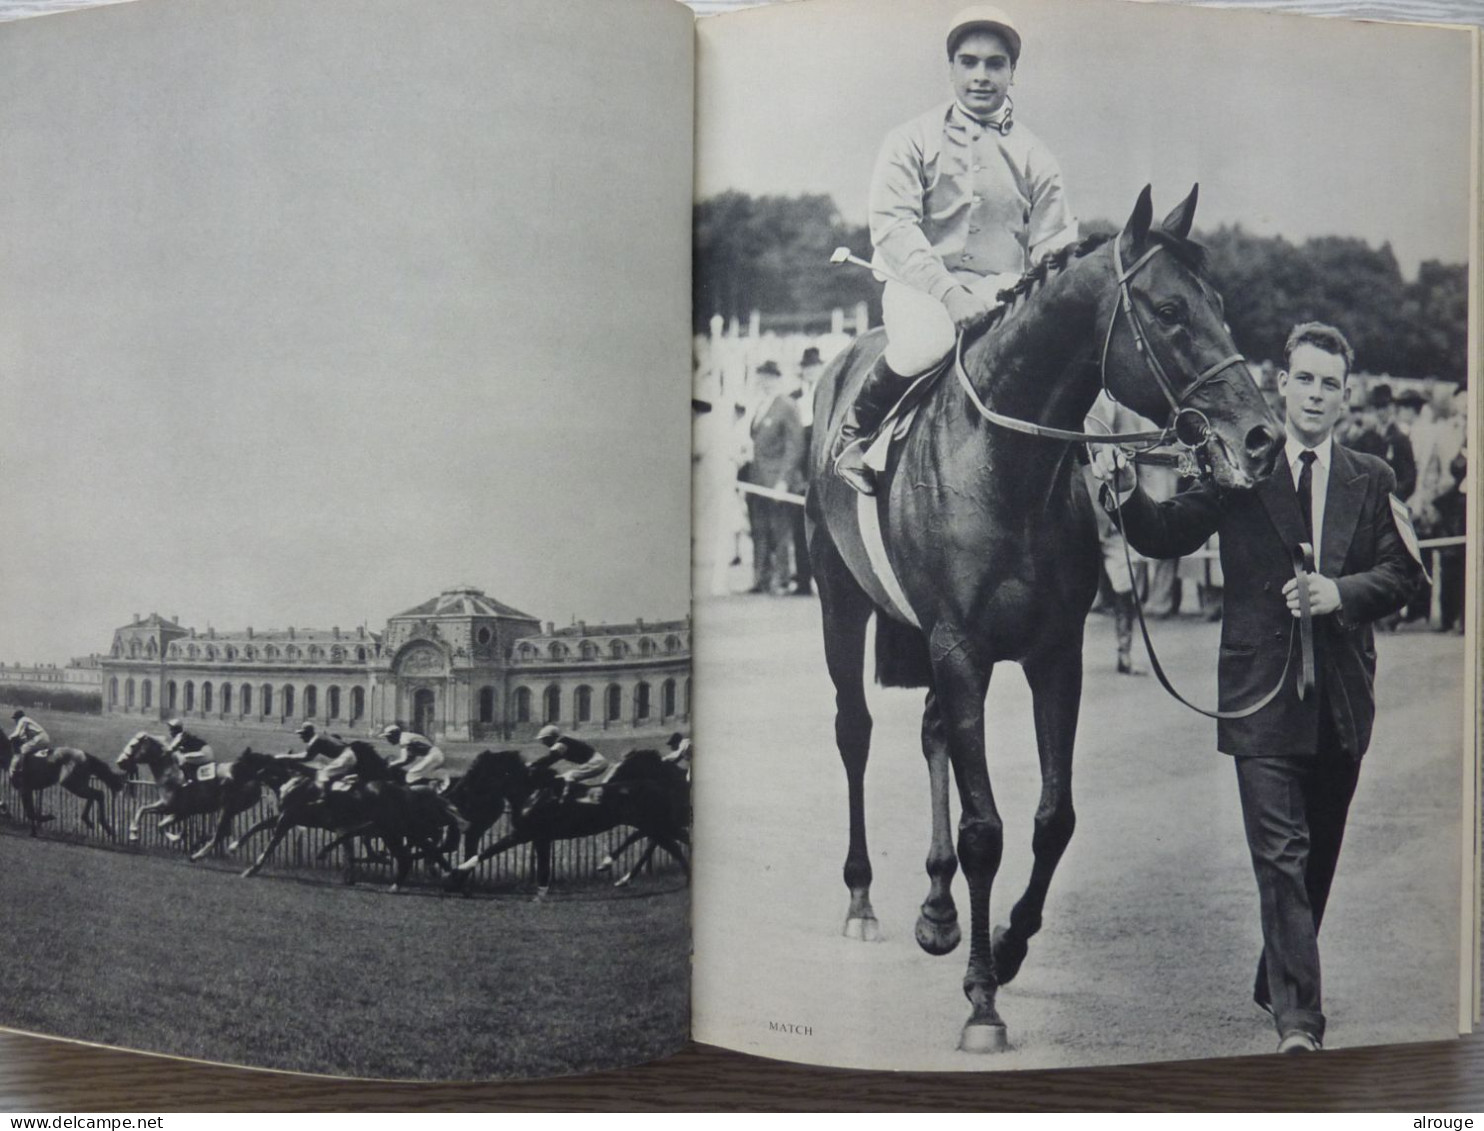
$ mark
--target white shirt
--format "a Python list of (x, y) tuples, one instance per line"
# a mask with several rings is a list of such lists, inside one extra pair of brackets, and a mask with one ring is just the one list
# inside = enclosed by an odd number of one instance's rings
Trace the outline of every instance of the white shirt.
[[(1322, 539), (1328, 480), (1332, 456), (1333, 440), (1331, 435), (1312, 449), (1316, 457), (1312, 470), (1312, 524), (1316, 572), (1321, 569), (1320, 550)], [(1290, 435), (1286, 440), (1285, 455), (1289, 464), (1294, 486), (1296, 491), (1303, 467), (1299, 454), (1308, 449)]]

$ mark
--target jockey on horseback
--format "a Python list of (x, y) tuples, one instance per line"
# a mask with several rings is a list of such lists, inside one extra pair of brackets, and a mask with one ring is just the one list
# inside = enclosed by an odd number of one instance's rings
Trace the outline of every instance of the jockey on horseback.
[(426, 737), (403, 729), (400, 724), (392, 723), (382, 731), (382, 736), (387, 742), (399, 747), (398, 753), (388, 763), (388, 768), (401, 769), (407, 786), (433, 796), (449, 821), (462, 828), (466, 824), (451, 803), (440, 795), (449, 785), (449, 774), (443, 769), (445, 754)]
[(563, 736), (555, 725), (546, 725), (538, 732), (537, 739), (550, 751), (531, 763), (530, 768), (533, 772), (549, 768), (564, 785), (557, 803), (564, 803), (575, 795), (580, 803), (597, 803), (597, 781), (611, 769), (612, 764), (591, 745), (569, 736)]
[(14, 774), (20, 771), (26, 756), (32, 754), (42, 757), (51, 749), (51, 741), (46, 731), (22, 710), (18, 709), (11, 716), (15, 726), (9, 737), (12, 749), (14, 753), (10, 762), (10, 772)]
[(169, 738), (165, 746), (166, 752), (172, 755), (184, 774), (187, 783), (196, 782), (201, 766), (214, 765), (214, 753), (210, 745), (200, 738), (184, 730), (181, 720), (175, 717), (167, 723)]
[(947, 49), (954, 100), (893, 130), (884, 142), (874, 170), (869, 199), (869, 221), (876, 265), (885, 279), (881, 313), (889, 342), (846, 413), (832, 452), (836, 473), (863, 495), (875, 494), (875, 482), (863, 459), (868, 442), (891, 406), (916, 378), (936, 368), (953, 349), (957, 335), (982, 322), (999, 304), (998, 293), (1016, 282), (1045, 255), (1078, 241), (1078, 226), (1066, 200), (1058, 164), (1046, 147), (1013, 117), (1008, 93), (1021, 52), (1021, 37), (1008, 14), (982, 4), (960, 12), (949, 25)]
[(661, 762), (676, 765), (683, 771), (687, 781), (689, 781), (693, 746), (690, 738), (683, 735), (679, 731), (670, 735), (665, 744), (671, 752), (661, 756)]

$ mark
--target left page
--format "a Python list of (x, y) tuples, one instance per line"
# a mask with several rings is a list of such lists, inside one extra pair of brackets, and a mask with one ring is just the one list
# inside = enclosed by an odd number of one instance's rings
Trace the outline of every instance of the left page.
[(0, 891), (9, 974), (0, 993), (0, 1027), (261, 1069), (427, 1080), (547, 1075), (617, 1067), (673, 1053), (688, 1036), (689, 893), (680, 846), (687, 807), (680, 749), (689, 730), (689, 421), (687, 415), (693, 32), (690, 10), (668, 2), (320, 2), (144, 2), (0, 25), (0, 393), (9, 426), (0, 453), (0, 520), (14, 547), (0, 578), (0, 703), (14, 752), (0, 787)]

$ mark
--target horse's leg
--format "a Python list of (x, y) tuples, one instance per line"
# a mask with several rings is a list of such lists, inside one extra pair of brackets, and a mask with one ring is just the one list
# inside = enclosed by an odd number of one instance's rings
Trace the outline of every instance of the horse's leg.
[[(632, 867), (614, 882), (614, 887), (626, 887), (631, 882), (633, 877), (652, 857), (658, 845), (657, 840), (651, 836), (639, 858)], [(625, 847), (641, 834), (635, 832), (625, 843)], [(612, 866), (612, 858), (608, 857), (609, 866)]]
[(1034, 821), (1032, 870), (1027, 888), (1012, 909), (1008, 928), (996, 929), (993, 939), (993, 961), (998, 984), (1006, 984), (1016, 975), (1027, 952), (1028, 940), (1040, 929), (1045, 899), (1055, 870), (1074, 832), (1075, 818), (1072, 797), (1072, 762), (1082, 683), (1081, 642), (1077, 646), (1053, 649), (1025, 664), (1025, 672), (1031, 689), (1042, 784), (1042, 790)]
[(246, 809), (246, 805), (237, 805), (229, 804), (222, 809), (213, 836), (195, 851), (191, 853), (189, 858), (193, 861), (202, 859), (226, 840), (236, 816)]
[(273, 813), (260, 819), (241, 835), (234, 839), (226, 848), (229, 853), (235, 852), (246, 844), (254, 837), (260, 833), (275, 826), (277, 822), (279, 814)]
[(268, 843), (253, 863), (241, 874), (245, 878), (252, 877), (260, 871), (278, 845), (296, 823), (288, 814), (280, 813), (275, 821), (273, 833)]
[[(138, 807), (135, 812), (129, 827), (128, 840), (137, 841), (141, 839), (141, 820), (146, 813), (156, 814), (166, 802), (164, 799)], [(164, 822), (162, 821), (159, 827), (164, 827)]]
[(864, 803), (864, 778), (873, 724), (864, 693), (865, 631), (874, 606), (849, 574), (847, 567), (821, 528), (810, 549), (820, 592), (827, 666), (836, 691), (835, 739), (847, 776), (849, 827), (849, 844), (843, 872), (850, 899), (843, 934), (852, 939), (873, 941), (879, 938), (879, 926), (869, 899), (872, 871), (867, 848)]
[(30, 789), (22, 788), (20, 792), (24, 817), (30, 826), (30, 836), (37, 837), (40, 824), (50, 821), (54, 817), (44, 814), (38, 814), (36, 807), (36, 802)]
[(608, 871), (615, 867), (616, 858), (644, 835), (641, 831), (635, 830), (628, 835), (617, 848), (607, 854), (597, 866), (598, 871)]
[(930, 879), (929, 894), (921, 907), (915, 930), (918, 943), (929, 954), (944, 955), (956, 948), (962, 937), (951, 889), (958, 865), (953, 843), (949, 802), (950, 778), (950, 761), (947, 738), (940, 706), (934, 692), (929, 690), (926, 699), (922, 727), (922, 746), (929, 773), (932, 828), (930, 848), (925, 868)]
[(982, 669), (969, 653), (967, 642), (956, 632), (941, 625), (932, 632), (931, 646), (935, 692), (959, 795), (961, 809), (957, 849), (969, 890), (970, 920), (970, 953), (963, 986), (972, 1010), (960, 1036), (960, 1049), (973, 1052), (999, 1052), (1008, 1047), (1006, 1028), (994, 1005), (998, 986), (993, 963), (989, 921), (990, 895), (1003, 852), (1003, 826), (993, 795), (986, 761), (984, 731), (984, 701), (989, 681), (990, 669)]
[(536, 878), (537, 888), (534, 902), (543, 902), (549, 894), (551, 883), (551, 853), (552, 841), (545, 839), (535, 841), (535, 846), (537, 870)]

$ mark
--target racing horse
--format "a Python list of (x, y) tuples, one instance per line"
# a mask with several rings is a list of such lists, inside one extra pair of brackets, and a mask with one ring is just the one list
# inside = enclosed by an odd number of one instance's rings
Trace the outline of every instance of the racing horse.
[[(322, 857), (356, 837), (381, 839), (396, 864), (390, 891), (396, 892), (407, 879), (419, 850), (449, 871), (442, 854), (445, 845), (451, 847), (459, 829), (448, 827), (440, 807), (400, 783), (395, 773), (369, 743), (354, 741), (340, 745), (355, 753), (357, 782), (352, 789), (331, 789), (312, 779), (315, 769), (296, 758), (246, 751), (241, 759), (249, 776), (270, 785), (278, 792), (279, 811), (258, 822), (228, 846), (233, 852), (263, 830), (273, 830), (267, 845), (242, 875), (249, 878), (260, 871), (284, 837), (295, 827), (325, 829), (336, 835), (319, 851)], [(354, 857), (348, 853), (346, 883), (353, 882)]]
[[(1223, 321), (1220, 299), (1205, 272), (1203, 250), (1189, 239), (1197, 198), (1196, 189), (1156, 227), (1146, 186), (1121, 233), (1106, 240), (1090, 239), (1047, 258), (1010, 290), (996, 319), (959, 340), (948, 374), (926, 392), (884, 464), (875, 498), (861, 496), (830, 471), (831, 441), (850, 402), (885, 343), (880, 331), (859, 338), (822, 375), (816, 393), (811, 481), (806, 506), (809, 551), (821, 597), (826, 662), (836, 693), (835, 737), (847, 778), (849, 841), (843, 872), (850, 900), (844, 934), (863, 941), (880, 937), (871, 901), (863, 783), (872, 725), (863, 692), (867, 621), (876, 613), (876, 679), (885, 686), (927, 688), (921, 733), (931, 795), (932, 831), (926, 866), (930, 885), (914, 929), (920, 946), (934, 956), (951, 952), (962, 938), (950, 885), (961, 861), (968, 887), (970, 947), (963, 987), (971, 1008), (958, 1047), (990, 1053), (1010, 1046), (996, 991), (1014, 978), (1038, 929), (1052, 875), (1073, 834), (1072, 763), (1081, 688), (1083, 628), (1096, 591), (1098, 552), (1092, 503), (1078, 465), (1088, 435), (1077, 431), (1101, 389), (1151, 420), (1171, 420), (1164, 432), (1122, 436), (1123, 441), (1179, 438), (1221, 487), (1244, 491), (1269, 472), (1283, 436)], [(1002, 660), (1021, 664), (1031, 692), (1042, 785), (1032, 835), (1033, 866), (1007, 925), (990, 932), (990, 897), (1003, 849), (1003, 830), (985, 758), (984, 705), (992, 670)], [(950, 830), (949, 769), (957, 785), (961, 810), (956, 847)]]
[(161, 740), (145, 731), (140, 731), (131, 738), (116, 760), (116, 766), (131, 776), (140, 765), (149, 769), (160, 792), (159, 799), (136, 809), (129, 827), (129, 841), (140, 841), (142, 819), (147, 813), (158, 818), (157, 828), (168, 841), (177, 842), (182, 838), (173, 828), (180, 819), (199, 815), (220, 814), (214, 834), (190, 855), (193, 860), (199, 859), (225, 840), (236, 817), (256, 804), (262, 797), (261, 786), (245, 773), (238, 761), (216, 765), (213, 778), (191, 781)]
[(113, 771), (104, 760), (77, 748), (56, 745), (48, 751), (18, 756), (19, 741), (12, 739), (9, 778), (10, 784), (20, 795), (24, 818), (29, 823), (31, 835), (36, 837), (40, 825), (53, 820), (54, 816), (40, 811), (36, 794), (57, 785), (85, 801), (81, 816), (82, 823), (90, 829), (94, 825), (93, 811), (97, 811), (97, 822), (111, 838), (116, 835), (106, 816), (106, 798), (93, 782), (100, 781), (115, 795), (124, 788), (125, 779)]
[[(477, 756), (464, 776), (450, 791), (450, 798), (470, 822), (465, 844), (466, 857), (445, 886), (458, 891), (469, 873), (481, 862), (520, 844), (534, 844), (537, 868), (537, 900), (545, 898), (551, 886), (551, 847), (555, 841), (592, 836), (625, 825), (667, 852), (689, 873), (684, 846), (689, 843), (689, 786), (681, 769), (665, 762), (658, 750), (633, 750), (618, 764), (602, 787), (595, 802), (559, 799), (560, 781), (548, 766), (533, 770), (517, 750), (485, 751)], [(511, 817), (511, 831), (491, 845), (473, 854), (479, 838), (507, 810)]]

